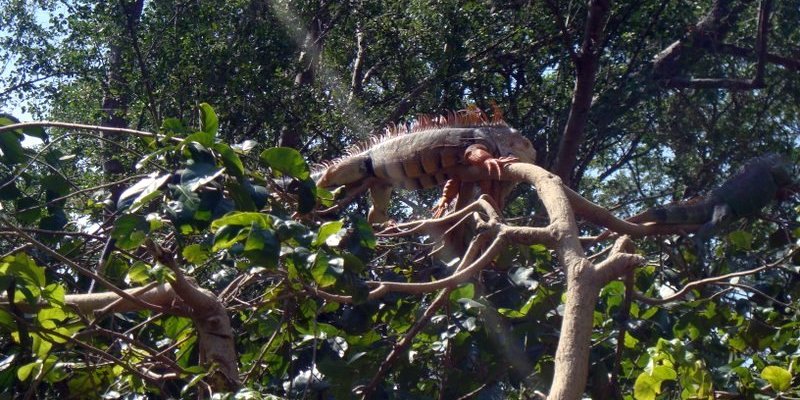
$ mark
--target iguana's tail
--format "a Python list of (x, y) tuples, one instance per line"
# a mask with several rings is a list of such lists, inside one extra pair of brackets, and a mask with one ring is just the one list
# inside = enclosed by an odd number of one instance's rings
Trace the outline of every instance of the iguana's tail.
[(713, 205), (706, 202), (701, 202), (693, 204), (677, 204), (668, 206), (651, 208), (642, 213), (628, 219), (629, 222), (636, 223), (642, 223), (651, 222), (669, 224), (702, 224), (710, 220), (713, 213)]

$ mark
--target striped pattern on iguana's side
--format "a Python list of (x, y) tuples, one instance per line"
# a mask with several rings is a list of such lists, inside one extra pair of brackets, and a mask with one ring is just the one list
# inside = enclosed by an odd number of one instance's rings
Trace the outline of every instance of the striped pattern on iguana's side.
[[(534, 163), (536, 154), (530, 141), (504, 122), (497, 111), (491, 120), (481, 110), (472, 109), (437, 117), (421, 117), (409, 127), (392, 127), (383, 134), (348, 150), (345, 156), (318, 166), (316, 184), (321, 187), (330, 188), (344, 185), (348, 188), (358, 187), (367, 182), (373, 202), (369, 218), (372, 223), (385, 222), (388, 218), (386, 212), (392, 187), (411, 189), (422, 189), (442, 185), (451, 180), (460, 181), (459, 173), (465, 166), (483, 164), (500, 174), (502, 163), (518, 161)], [(509, 191), (504, 189), (494, 191), (500, 193)], [(498, 205), (502, 203), (502, 198), (497, 198)]]

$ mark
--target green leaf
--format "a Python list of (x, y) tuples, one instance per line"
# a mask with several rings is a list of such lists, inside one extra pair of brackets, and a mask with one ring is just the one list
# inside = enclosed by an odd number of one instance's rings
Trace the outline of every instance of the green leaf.
[(195, 264), (201, 264), (208, 260), (210, 255), (206, 246), (199, 244), (191, 244), (183, 249), (181, 253), (184, 259), (190, 263)]
[(788, 390), (791, 386), (792, 374), (787, 370), (781, 367), (775, 366), (767, 366), (762, 370), (761, 375), (762, 378), (769, 382), (773, 389), (780, 392)]
[(227, 180), (225, 184), (226, 189), (230, 197), (234, 202), (237, 211), (256, 211), (261, 207), (257, 207), (253, 197), (251, 196), (252, 186), (248, 182), (242, 183), (237, 180)]
[(24, 149), (21, 144), (21, 139), (19, 135), (12, 131), (4, 131), (0, 133), (0, 154), (2, 154), (2, 159), (4, 163), (11, 165), (17, 164), (22, 162), (25, 160)]
[(291, 177), (301, 180), (307, 180), (310, 176), (310, 169), (300, 153), (296, 149), (285, 147), (277, 147), (264, 150), (259, 158), (271, 168)]
[(301, 180), (294, 190), (290, 191), (298, 196), (298, 213), (302, 214), (306, 214), (312, 211), (316, 205), (316, 199), (317, 187), (313, 180), (309, 179)]
[(45, 340), (41, 335), (36, 334), (31, 335), (32, 341), (32, 347), (34, 352), (38, 357), (42, 359), (46, 358), (52, 349), (53, 345), (49, 340)]
[(250, 231), (245, 243), (244, 254), (249, 259), (255, 264), (269, 268), (273, 268), (277, 267), (280, 250), (280, 245), (273, 231), (254, 227)]
[(117, 203), (117, 209), (123, 209), (130, 206), (129, 212), (134, 212), (138, 210), (161, 193), (160, 189), (170, 178), (172, 174), (166, 174), (160, 175), (154, 172), (121, 193)]
[(168, 134), (175, 134), (184, 135), (190, 131), (186, 125), (180, 119), (174, 118), (165, 118), (162, 123), (161, 131)]
[(42, 178), (41, 183), (43, 187), (59, 196), (64, 196), (70, 192), (70, 183), (64, 179), (61, 175), (57, 174), (51, 174)]
[(655, 400), (656, 395), (660, 393), (660, 388), (661, 382), (648, 374), (643, 372), (637, 378), (634, 384), (634, 398), (638, 400)]
[(639, 342), (639, 340), (634, 337), (630, 334), (631, 333), (627, 331), (625, 332), (624, 341), (624, 347), (632, 349), (636, 348), (636, 347)]
[(200, 373), (194, 372), (189, 376), (193, 376), (181, 390), (181, 397), (185, 396), (189, 390), (200, 382), (207, 376), (209, 372), (204, 372)]
[(322, 288), (328, 287), (335, 284), (343, 269), (344, 260), (340, 257), (330, 258), (330, 256), (324, 252), (321, 251), (316, 253), (311, 270), (311, 273), (315, 281)]
[(199, 105), (200, 117), (201, 129), (202, 131), (212, 135), (212, 137), (217, 133), (218, 127), (218, 119), (216, 114), (213, 109), (208, 103), (202, 103)]
[[(31, 257), (24, 253), (19, 253), (4, 258), (0, 264), (0, 275), (6, 274), (14, 276), (21, 280), (24, 285), (31, 285), (38, 289), (46, 287), (44, 268), (37, 265)], [(36, 290), (37, 296), (40, 290)]]
[(17, 376), (20, 381), (26, 381), (31, 375), (36, 376), (41, 369), (42, 364), (38, 360), (30, 363), (23, 365), (17, 369)]
[(16, 321), (11, 314), (4, 310), (0, 309), (0, 328), (10, 331), (16, 331)]
[(125, 281), (135, 284), (143, 284), (150, 281), (150, 267), (143, 262), (139, 261), (134, 263), (128, 271)]
[[(316, 238), (313, 243), (314, 246), (319, 246), (323, 244), (323, 243), (327, 243), (328, 239), (341, 230), (344, 225), (344, 222), (340, 220), (336, 221), (330, 221), (325, 223), (320, 227)], [(328, 243), (329, 246), (336, 246), (341, 238), (340, 236), (335, 240), (331, 240), (331, 243)]]
[(145, 217), (137, 215), (128, 214), (120, 217), (115, 222), (114, 227), (111, 233), (111, 237), (115, 240), (115, 245), (124, 250), (132, 250), (138, 248), (145, 240), (150, 230), (150, 226)]
[(461, 299), (473, 299), (475, 294), (474, 284), (468, 283), (458, 287), (451, 292), (449, 297), (450, 301), (455, 302)]
[(177, 341), (187, 334), (191, 333), (193, 325), (190, 318), (170, 316), (164, 319), (162, 326), (167, 337)]
[(46, 142), (48, 140), (48, 136), (45, 131), (43, 127), (39, 126), (29, 126), (24, 128), (23, 129), (23, 133), (28, 136), (34, 137)]
[(252, 226), (263, 228), (272, 228), (272, 221), (273, 217), (271, 215), (257, 212), (232, 212), (212, 222), (211, 227), (213, 229), (218, 229), (226, 225), (245, 226)]
[(196, 142), (202, 146), (207, 148), (211, 148), (214, 143), (214, 136), (207, 132), (203, 131), (199, 131), (186, 136), (181, 143), (180, 147), (187, 147)]
[(661, 381), (668, 380), (674, 380), (677, 378), (677, 374), (673, 368), (668, 366), (663, 365), (659, 365), (652, 368), (651, 375), (655, 378)]
[(0, 113), (0, 126), (4, 126), (16, 124), (20, 123), (19, 119), (9, 114), (4, 113)]
[(48, 302), (62, 308), (65, 303), (66, 289), (63, 285), (56, 283), (52, 283), (45, 286), (43, 296), (50, 301)]
[(746, 231), (740, 230), (735, 231), (731, 232), (727, 235), (729, 242), (733, 245), (735, 249), (742, 251), (748, 251), (752, 249), (753, 238), (752, 234)]
[(212, 251), (217, 251), (229, 248), (235, 244), (246, 238), (249, 231), (249, 229), (244, 229), (240, 226), (234, 225), (225, 225), (215, 230), (214, 243), (212, 247)]
[(654, 366), (651, 372), (642, 372), (637, 378), (634, 384), (634, 399), (649, 400), (655, 399), (657, 394), (661, 393), (661, 385), (664, 380), (675, 380), (677, 376), (675, 370), (667, 366)]
[(2, 176), (0, 179), (0, 200), (12, 200), (17, 198), (23, 195), (17, 186), (17, 180), (9, 181), (12, 178), (7, 176)]
[(532, 307), (537, 301), (537, 295), (531, 295), (524, 305), (518, 310), (511, 309), (507, 308), (498, 308), (498, 311), (500, 314), (510, 318), (522, 318), (526, 316), (529, 312)]
[[(20, 223), (25, 224), (33, 224), (41, 218), (42, 214), (42, 207), (37, 207), (38, 203), (34, 198), (28, 197), (20, 197), (15, 203), (16, 210), (18, 210), (15, 216)], [(24, 210), (26, 211), (19, 211)]]
[(239, 157), (231, 147), (223, 143), (217, 143), (212, 146), (220, 155), (223, 165), (228, 173), (239, 178), (243, 177), (244, 173), (244, 167)]
[(224, 169), (219, 168), (215, 165), (206, 163), (198, 163), (196, 162), (181, 171), (180, 180), (181, 185), (187, 186), (190, 191), (195, 191), (199, 188), (215, 179), (223, 173)]

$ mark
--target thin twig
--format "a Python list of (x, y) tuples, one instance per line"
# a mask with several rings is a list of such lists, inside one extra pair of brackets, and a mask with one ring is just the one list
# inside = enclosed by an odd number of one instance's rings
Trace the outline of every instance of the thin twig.
[(712, 284), (719, 284), (723, 281), (738, 277), (750, 275), (766, 270), (774, 268), (782, 264), (799, 252), (800, 252), (800, 247), (796, 247), (786, 255), (780, 259), (772, 263), (748, 270), (730, 273), (729, 274), (713, 277), (691, 282), (687, 284), (677, 292), (665, 298), (660, 299), (648, 297), (639, 292), (634, 292), (635, 299), (651, 305), (661, 305), (678, 300), (688, 294), (690, 290)]

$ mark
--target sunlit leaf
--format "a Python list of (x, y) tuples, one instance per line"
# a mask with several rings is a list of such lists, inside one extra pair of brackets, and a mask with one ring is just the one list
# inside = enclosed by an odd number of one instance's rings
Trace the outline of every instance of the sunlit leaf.
[(761, 373), (761, 377), (767, 381), (771, 385), (773, 389), (780, 392), (788, 390), (791, 386), (792, 374), (787, 370), (781, 367), (775, 366), (766, 366)]
[(202, 131), (212, 135), (216, 135), (219, 125), (217, 116), (213, 108), (209, 104), (205, 103), (201, 103), (199, 106), (201, 129)]
[(150, 268), (145, 263), (141, 262), (137, 262), (132, 265), (127, 274), (125, 280), (128, 282), (135, 284), (143, 284), (150, 281)]
[(191, 244), (183, 249), (181, 253), (184, 258), (190, 263), (195, 264), (200, 264), (204, 263), (208, 259), (210, 255), (206, 247), (200, 244)]
[(744, 251), (751, 250), (753, 241), (753, 235), (747, 231), (739, 230), (731, 232), (727, 236), (729, 241), (737, 250)]
[(473, 299), (475, 295), (475, 289), (474, 284), (468, 283), (460, 286), (453, 290), (450, 294), (450, 301), (457, 301), (461, 299)]
[(304, 180), (310, 178), (310, 171), (303, 157), (296, 149), (284, 147), (278, 147), (265, 150), (261, 153), (260, 158), (266, 165), (281, 173), (300, 180)]
[(212, 146), (220, 155), (222, 162), (228, 173), (236, 177), (242, 177), (244, 173), (244, 167), (238, 155), (231, 147), (223, 143), (217, 143)]
[(180, 184), (187, 186), (189, 190), (194, 191), (217, 178), (224, 172), (224, 169), (216, 167), (216, 165), (204, 163), (194, 163), (183, 170), (180, 176)]
[[(314, 246), (318, 246), (328, 241), (328, 239), (332, 237), (332, 235), (336, 234), (343, 228), (344, 222), (340, 220), (338, 221), (330, 221), (325, 223), (319, 228), (317, 236), (313, 243)], [(338, 245), (338, 240), (328, 243), (329, 246), (334, 246)]]
[(121, 193), (117, 205), (118, 210), (130, 207), (129, 212), (135, 212), (154, 198), (160, 194), (160, 189), (172, 175), (168, 174), (163, 174), (153, 173), (141, 180)]
[(115, 245), (120, 248), (126, 250), (130, 250), (138, 248), (145, 240), (150, 230), (150, 226), (145, 217), (137, 215), (127, 214), (118, 218), (115, 222), (114, 227), (111, 233), (111, 237), (115, 240)]
[(230, 213), (212, 222), (211, 227), (214, 230), (226, 225), (247, 226), (253, 225), (262, 228), (272, 228), (272, 221), (273, 217), (268, 214), (253, 212), (233, 212), (235, 213)]

